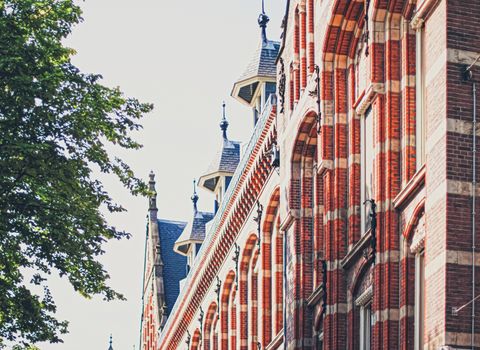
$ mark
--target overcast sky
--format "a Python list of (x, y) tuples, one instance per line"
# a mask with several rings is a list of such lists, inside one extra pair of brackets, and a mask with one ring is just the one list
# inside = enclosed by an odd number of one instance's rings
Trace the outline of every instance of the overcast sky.
[[(83, 9), (84, 22), (76, 27), (66, 43), (78, 52), (72, 61), (83, 71), (102, 74), (106, 85), (119, 86), (126, 94), (154, 104), (156, 109), (143, 120), (144, 129), (135, 136), (145, 147), (140, 151), (118, 153), (131, 165), (138, 175), (147, 179), (150, 169), (157, 173), (157, 184), (159, 216), (166, 219), (188, 220), (192, 213), (191, 195), (193, 178), (198, 178), (208, 166), (220, 144), (221, 136), (219, 127), (222, 100), (227, 103), (227, 115), (230, 125), (228, 132), (231, 139), (247, 141), (252, 130), (252, 118), (250, 110), (230, 97), (232, 85), (244, 70), (260, 39), (260, 32), (256, 22), (261, 6), (261, 0), (87, 0), (78, 2)], [(107, 303), (98, 299), (86, 300), (76, 294), (66, 282), (56, 279), (52, 280), (52, 291), (58, 306), (58, 318), (70, 320), (70, 334), (64, 337), (65, 343), (56, 345), (40, 344), (41, 350), (85, 350), (108, 349), (109, 334), (113, 334), (114, 350), (138, 349), (141, 306), (141, 289), (143, 266), (147, 199), (133, 198), (110, 177), (105, 184), (116, 199), (128, 209), (127, 213), (107, 217), (110, 223), (133, 234), (131, 240), (109, 243), (102, 259), (111, 276), (110, 284), (127, 297), (128, 301)], [(267, 33), (270, 39), (279, 40), (281, 19), (284, 13), (285, 0), (265, 0), (266, 10), (271, 19)], [(201, 189), (199, 207), (203, 210), (213, 210), (213, 200)]]

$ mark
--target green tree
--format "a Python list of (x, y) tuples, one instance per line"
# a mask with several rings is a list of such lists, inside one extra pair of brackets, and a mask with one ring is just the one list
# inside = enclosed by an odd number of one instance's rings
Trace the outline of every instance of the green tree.
[(63, 46), (62, 41), (81, 20), (81, 9), (70, 0), (0, 0), (0, 345), (6, 341), (24, 346), (42, 341), (61, 342), (61, 335), (67, 331), (67, 322), (55, 318), (56, 307), (49, 292), (45, 277), (54, 272), (67, 278), (77, 292), (86, 297), (101, 295), (106, 300), (124, 298), (107, 285), (108, 275), (97, 257), (103, 253), (102, 246), (107, 240), (128, 237), (127, 233), (118, 230), (107, 223), (101, 212), (103, 205), (114, 213), (125, 209), (116, 204), (91, 170), (97, 168), (103, 173), (114, 174), (134, 194), (145, 194), (147, 190), (145, 185), (122, 160), (108, 155), (105, 146), (111, 143), (126, 149), (140, 149), (140, 145), (129, 136), (130, 132), (140, 128), (139, 119), (153, 107), (126, 96), (119, 90), (100, 85), (101, 76), (83, 73), (70, 62), (73, 50)]

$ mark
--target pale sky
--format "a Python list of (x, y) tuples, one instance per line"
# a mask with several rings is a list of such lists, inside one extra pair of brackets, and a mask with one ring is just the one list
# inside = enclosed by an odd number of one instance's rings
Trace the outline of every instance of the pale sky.
[[(221, 135), (219, 127), (222, 100), (227, 103), (227, 117), (230, 123), (229, 138), (247, 142), (252, 130), (251, 111), (230, 97), (232, 85), (244, 70), (260, 39), (260, 31), (256, 22), (261, 6), (261, 0), (134, 0), (87, 0), (78, 2), (83, 9), (84, 22), (75, 28), (66, 45), (78, 51), (73, 61), (82, 71), (102, 74), (106, 85), (119, 86), (126, 94), (155, 104), (155, 109), (143, 121), (144, 129), (135, 137), (145, 146), (141, 151), (120, 153), (138, 175), (148, 179), (149, 170), (153, 170), (157, 176), (159, 217), (187, 221), (192, 213), (191, 195), (193, 178), (198, 178), (207, 168), (220, 144)], [(108, 243), (102, 260), (111, 276), (110, 285), (126, 296), (129, 301), (105, 303), (99, 299), (87, 300), (76, 294), (66, 282), (55, 278), (52, 282), (52, 292), (58, 307), (57, 317), (70, 321), (70, 334), (64, 337), (64, 343), (56, 345), (40, 344), (42, 350), (107, 350), (109, 335), (113, 334), (114, 350), (138, 349), (141, 308), (141, 291), (147, 203), (147, 199), (132, 197), (120, 187), (114, 178), (108, 178), (105, 183), (112, 195), (128, 209), (127, 213), (107, 217), (110, 223), (133, 234), (132, 240)], [(265, 7), (270, 19), (267, 34), (270, 39), (279, 40), (281, 20), (285, 9), (285, 0), (265, 0)], [(213, 210), (213, 202), (204, 190), (199, 190), (199, 207), (203, 210)]]

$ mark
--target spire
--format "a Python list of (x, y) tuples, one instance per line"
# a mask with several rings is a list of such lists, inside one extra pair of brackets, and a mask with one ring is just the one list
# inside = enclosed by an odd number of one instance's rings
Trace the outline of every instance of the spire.
[(109, 343), (109, 347), (108, 350), (113, 350), (113, 345), (112, 347), (113, 340), (112, 339), (112, 335), (110, 335)]
[(265, 13), (264, 2), (264, 0), (262, 0), (262, 11), (258, 18), (258, 23), (261, 29), (262, 41), (265, 45), (268, 42), (266, 34), (266, 28), (268, 23), (270, 19), (269, 18)]
[(149, 198), (149, 209), (150, 211), (155, 210), (157, 210), (157, 194), (155, 188), (155, 183), (156, 185), (155, 179), (155, 175), (153, 171), (154, 170), (152, 170), (149, 175), (149, 191), (153, 193), (152, 194)]
[(191, 199), (193, 203), (194, 211), (194, 213), (197, 213), (198, 209), (197, 208), (197, 203), (199, 198), (196, 192), (196, 181), (194, 178), (193, 183), (193, 191), (194, 189)]
[(229, 124), (226, 118), (225, 108), (226, 106), (224, 101), (222, 105), (223, 113), (222, 119), (220, 123), (220, 127), (223, 133), (223, 136), (224, 140), (227, 140), (227, 131)]

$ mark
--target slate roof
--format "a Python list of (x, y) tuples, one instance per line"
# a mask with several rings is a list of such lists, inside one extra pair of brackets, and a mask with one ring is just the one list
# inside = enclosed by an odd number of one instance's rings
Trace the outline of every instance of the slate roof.
[(169, 315), (179, 294), (179, 282), (186, 277), (186, 269), (187, 261), (186, 257), (175, 253), (173, 249), (175, 243), (188, 223), (161, 219), (158, 219), (158, 224), (162, 261), (164, 265), (163, 272), (163, 276), (165, 297), (165, 301), (167, 308), (166, 315)]
[(264, 41), (262, 38), (251, 60), (243, 74), (242, 74), (238, 80), (240, 82), (256, 77), (267, 77), (276, 78), (276, 65), (275, 63), (279, 52), (280, 46), (280, 42), (268, 40)]
[(240, 142), (224, 139), (221, 149), (217, 153), (214, 159), (207, 170), (207, 174), (218, 172), (223, 172), (234, 173), (238, 164), (240, 160)]
[(195, 211), (192, 220), (189, 221), (179, 238), (177, 239), (176, 244), (178, 250), (187, 253), (182, 248), (182, 244), (190, 241), (203, 242), (206, 232), (206, 224), (213, 219), (214, 215), (213, 213), (207, 212)]

